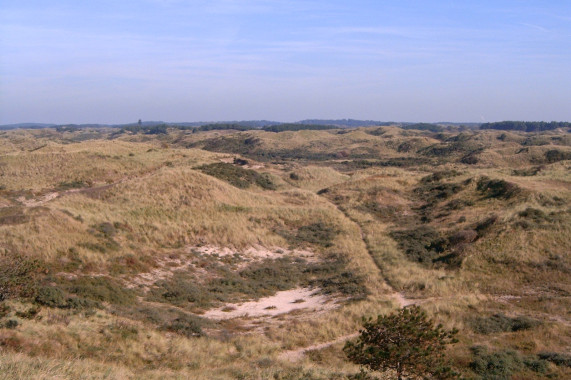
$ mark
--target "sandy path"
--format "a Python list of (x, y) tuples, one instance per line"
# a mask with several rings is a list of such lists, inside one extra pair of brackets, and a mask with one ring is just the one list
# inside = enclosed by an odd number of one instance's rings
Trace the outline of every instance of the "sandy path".
[[(301, 360), (307, 352), (326, 348), (332, 345), (357, 337), (360, 333), (356, 332), (354, 333), (339, 337), (334, 340), (314, 345), (293, 350), (284, 351), (279, 355), (279, 359), (293, 362)], [(424, 301), (423, 299), (410, 299), (405, 297), (402, 293), (398, 292), (392, 288), (388, 282), (386, 282), (387, 286), (393, 291), (388, 295), (392, 298), (396, 300), (400, 308), (418, 304)], [(340, 209), (335, 204), (331, 202), (342, 213), (359, 228), (361, 238), (365, 244), (365, 246), (370, 255), (373, 256), (370, 251), (366, 236), (360, 224), (351, 218), (347, 213)], [(382, 275), (382, 269), (373, 259), (381, 275)]]
[[(347, 340), (357, 337), (360, 333), (356, 332), (351, 334), (350, 334), (339, 337), (334, 340), (322, 343), (301, 348), (293, 350), (283, 351), (278, 357), (279, 359), (294, 362), (301, 360), (307, 352), (323, 349), (336, 344), (341, 343)], [(420, 303), (424, 300), (416, 299), (410, 299), (406, 298), (403, 294), (396, 292), (390, 295), (398, 302), (400, 307), (403, 308), (411, 305), (415, 305)]]
[(345, 341), (357, 337), (360, 333), (353, 333), (348, 335), (342, 336), (332, 341), (327, 342), (293, 350), (285, 351), (281, 353), (278, 357), (280, 360), (284, 360), (294, 362), (301, 360), (307, 352), (323, 349), (335, 344), (344, 342)]
[(92, 187), (88, 187), (76, 188), (58, 192), (52, 192), (48, 193), (41, 197), (34, 199), (27, 199), (22, 196), (16, 199), (19, 202), (24, 206), (29, 207), (35, 207), (40, 206), (52, 200), (65, 195), (74, 193), (94, 191), (101, 190), (112, 187), (132, 179), (140, 179), (145, 178), (153, 174), (155, 171), (159, 170), (162, 166), (150, 169), (140, 175), (129, 175), (125, 176), (114, 182), (103, 185)]

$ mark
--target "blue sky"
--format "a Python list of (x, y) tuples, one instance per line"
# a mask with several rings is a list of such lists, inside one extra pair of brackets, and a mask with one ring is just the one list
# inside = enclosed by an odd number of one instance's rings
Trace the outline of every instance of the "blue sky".
[(349, 118), (406, 121), (571, 120), (571, 0), (530, 1), (449, 1), (229, 0), (195, 1), (172, 0), (61, 1), (0, 0), (0, 124), (25, 122), (82, 123), (121, 123), (139, 120), (198, 121), (264, 119), (292, 121), (308, 118)]

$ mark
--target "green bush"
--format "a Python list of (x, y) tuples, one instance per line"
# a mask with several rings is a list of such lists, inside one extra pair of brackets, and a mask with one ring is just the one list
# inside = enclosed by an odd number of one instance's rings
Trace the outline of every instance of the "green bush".
[(48, 287), (43, 287), (39, 289), (35, 298), (35, 302), (40, 305), (49, 307), (58, 308), (62, 308), (67, 307), (67, 304), (65, 294), (60, 288), (50, 286)]
[(491, 352), (484, 346), (475, 346), (471, 348), (472, 354), (472, 360), (469, 366), (473, 371), (484, 379), (503, 380), (507, 380), (511, 379), (514, 373), (522, 372), (528, 369), (535, 372), (542, 373), (547, 372), (547, 362), (534, 356), (523, 357), (519, 352), (512, 350), (506, 350)]
[(284, 230), (278, 230), (275, 232), (283, 237), (293, 246), (301, 246), (307, 243), (318, 245), (324, 247), (331, 247), (333, 244), (333, 240), (340, 232), (335, 226), (322, 222), (318, 222), (299, 227), (295, 233), (295, 234), (290, 231)]
[(477, 185), (477, 190), (486, 196), (486, 198), (493, 198), (510, 199), (517, 195), (521, 192), (520, 188), (516, 185), (512, 183), (508, 182), (504, 180), (490, 179), (489, 177), (483, 176), (478, 180)]
[(563, 353), (551, 352), (540, 352), (538, 355), (539, 358), (553, 363), (559, 366), (571, 367), (571, 355)]
[(182, 314), (182, 315), (167, 323), (162, 326), (162, 329), (167, 331), (174, 332), (183, 336), (190, 337), (203, 336), (204, 334), (202, 327), (202, 319), (198, 317), (186, 314)]
[(500, 313), (491, 316), (470, 318), (469, 323), (474, 331), (480, 334), (489, 334), (503, 332), (514, 332), (522, 330), (527, 330), (535, 327), (541, 324), (540, 321), (524, 316), (513, 317), (515, 318), (508, 317)]
[(195, 283), (193, 279), (180, 273), (176, 273), (173, 277), (167, 280), (158, 281), (149, 293), (149, 298), (156, 301), (169, 303), (174, 305), (183, 306), (189, 303), (195, 304), (197, 306), (208, 306), (212, 300), (212, 298), (208, 293), (207, 289), (200, 285)]
[(567, 160), (571, 159), (571, 152), (564, 152), (559, 150), (553, 149), (555, 150), (550, 150), (545, 153), (545, 159), (548, 163), (552, 163), (560, 161)]
[(431, 264), (436, 257), (443, 251), (443, 239), (438, 231), (432, 227), (423, 225), (415, 228), (393, 231), (389, 234), (398, 244), (400, 249), (403, 250), (409, 260), (416, 262), (427, 264)]
[(33, 298), (37, 291), (38, 284), (45, 275), (47, 268), (45, 264), (37, 259), (33, 259), (23, 256), (6, 256), (0, 257), (0, 301), (6, 299), (13, 297), (18, 297)]
[[(99, 302), (107, 302), (118, 305), (129, 305), (135, 303), (136, 298), (135, 293), (131, 290), (126, 288), (121, 284), (114, 280), (104, 276), (96, 277), (90, 277), (84, 276), (71, 281), (65, 286), (65, 290), (82, 298)], [(86, 301), (72, 301), (80, 304)]]
[(268, 174), (261, 174), (253, 170), (242, 168), (242, 167), (226, 163), (215, 163), (211, 164), (205, 165), (196, 168), (204, 173), (225, 181), (236, 187), (243, 189), (250, 187), (252, 185), (256, 185), (267, 190), (275, 190), (276, 186), (273, 182)]

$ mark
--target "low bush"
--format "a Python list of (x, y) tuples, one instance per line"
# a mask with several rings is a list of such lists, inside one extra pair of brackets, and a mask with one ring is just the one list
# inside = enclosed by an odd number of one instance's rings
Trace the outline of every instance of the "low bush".
[(484, 194), (486, 198), (491, 198), (510, 199), (517, 195), (521, 192), (520, 188), (516, 185), (512, 183), (508, 182), (504, 180), (490, 179), (489, 177), (483, 176), (478, 180), (477, 185), (477, 190)]
[(427, 206), (431, 206), (458, 193), (463, 189), (463, 185), (455, 183), (438, 183), (426, 183), (414, 189), (414, 193), (421, 199), (425, 201)]
[(18, 321), (13, 319), (10, 319), (4, 323), (4, 327), (8, 329), (14, 329), (18, 327), (19, 326), (19, 322)]
[(524, 316), (520, 316), (512, 318), (499, 313), (491, 316), (481, 317), (477, 317), (469, 319), (469, 323), (471, 327), (476, 333), (483, 334), (488, 334), (504, 332), (513, 332), (531, 329), (541, 324), (541, 322), (537, 320)]
[(274, 231), (285, 238), (291, 246), (302, 246), (307, 243), (325, 247), (331, 247), (333, 244), (333, 240), (340, 232), (336, 227), (330, 224), (322, 222), (317, 222), (307, 225), (301, 226), (294, 232), (282, 229)]
[(339, 234), (339, 230), (333, 226), (323, 222), (320, 222), (300, 227), (297, 232), (296, 240), (313, 244), (320, 245), (326, 247), (332, 246), (332, 240)]
[[(110, 278), (102, 276), (98, 277), (90, 277), (84, 276), (70, 281), (64, 285), (64, 289), (70, 293), (77, 295), (80, 298), (100, 302), (107, 302), (118, 305), (127, 305), (134, 304), (136, 299), (134, 291), (126, 288), (121, 284)], [(78, 300), (72, 302), (75, 302), (79, 305), (84, 301)]]
[(521, 169), (516, 169), (512, 170), (512, 175), (517, 176), (534, 176), (538, 174), (542, 169), (542, 167), (538, 166), (536, 167)]
[(40, 279), (45, 276), (47, 269), (46, 265), (41, 261), (23, 256), (4, 256), (0, 258), (0, 300), (16, 297), (22, 297), (27, 298), (35, 296)]
[(553, 352), (540, 352), (538, 355), (539, 358), (553, 363), (559, 366), (571, 367), (571, 355), (563, 353)]
[(474, 205), (474, 202), (470, 200), (458, 199), (454, 199), (444, 205), (444, 209), (449, 211), (452, 210), (461, 210), (465, 208), (465, 207), (469, 207)]
[(435, 182), (439, 182), (444, 179), (455, 177), (460, 175), (463, 174), (455, 170), (443, 170), (441, 171), (437, 171), (429, 175), (422, 178), (421, 178), (420, 182), (426, 184)]
[(161, 329), (179, 334), (188, 337), (192, 337), (203, 336), (204, 334), (203, 329), (202, 331), (203, 322), (202, 318), (187, 314), (182, 314), (174, 319), (162, 325)]
[(469, 366), (473, 371), (484, 379), (488, 379), (507, 380), (512, 378), (513, 374), (527, 370), (542, 373), (547, 372), (547, 366), (545, 361), (533, 356), (524, 357), (519, 352), (512, 350), (505, 350), (493, 352), (489, 352), (486, 346), (475, 346), (471, 348), (472, 352), (472, 360)]
[(351, 298), (353, 300), (358, 300), (365, 299), (369, 293), (366, 284), (365, 278), (352, 272), (347, 270), (348, 259), (339, 254), (331, 254), (322, 262), (314, 264), (304, 269), (304, 274), (312, 276), (307, 284), (313, 287), (318, 287), (326, 294), (339, 293)]
[(555, 149), (545, 152), (545, 161), (549, 163), (552, 163), (565, 160), (570, 160), (571, 158), (571, 152), (565, 152)]
[(243, 189), (250, 187), (252, 185), (256, 185), (267, 190), (275, 190), (276, 186), (269, 175), (265, 174), (261, 174), (253, 170), (240, 167), (232, 164), (224, 163), (215, 163), (211, 164), (205, 165), (196, 168), (204, 173), (225, 181), (236, 187)]
[(49, 307), (58, 308), (63, 308), (67, 306), (65, 293), (59, 288), (50, 286), (39, 288), (35, 298), (35, 302), (40, 305)]
[(205, 306), (209, 305), (212, 299), (207, 290), (202, 285), (198, 284), (191, 278), (181, 273), (176, 273), (173, 277), (167, 280), (158, 281), (149, 293), (148, 298), (155, 301), (164, 302), (180, 306), (184, 306), (191, 303), (197, 306)]
[(491, 230), (492, 226), (496, 224), (498, 220), (499, 219), (497, 215), (493, 214), (486, 218), (476, 223), (474, 227), (478, 234), (478, 236), (482, 237), (483, 236)]
[(424, 225), (409, 229), (392, 231), (390, 235), (398, 244), (400, 249), (403, 250), (409, 260), (416, 262), (427, 264), (432, 264), (433, 260), (443, 251), (443, 239), (440, 233), (432, 227)]
[(48, 307), (66, 309), (89, 309), (102, 307), (99, 302), (81, 297), (70, 297), (60, 288), (53, 286), (46, 286), (39, 288), (36, 296), (34, 300), (37, 304)]

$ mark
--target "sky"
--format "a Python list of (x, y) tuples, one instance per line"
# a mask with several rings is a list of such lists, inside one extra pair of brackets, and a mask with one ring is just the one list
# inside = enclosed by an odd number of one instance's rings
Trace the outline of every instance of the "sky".
[(85, 1), (69, 0), (0, 0), (0, 124), (27, 122), (66, 123), (128, 123), (140, 119), (173, 122), (193, 121), (258, 120), (295, 121), (310, 118), (348, 118), (387, 121), (435, 122), (442, 121), (485, 122), (503, 120), (571, 121), (571, 0), (454, 1), (408, 0), (112, 0)]

